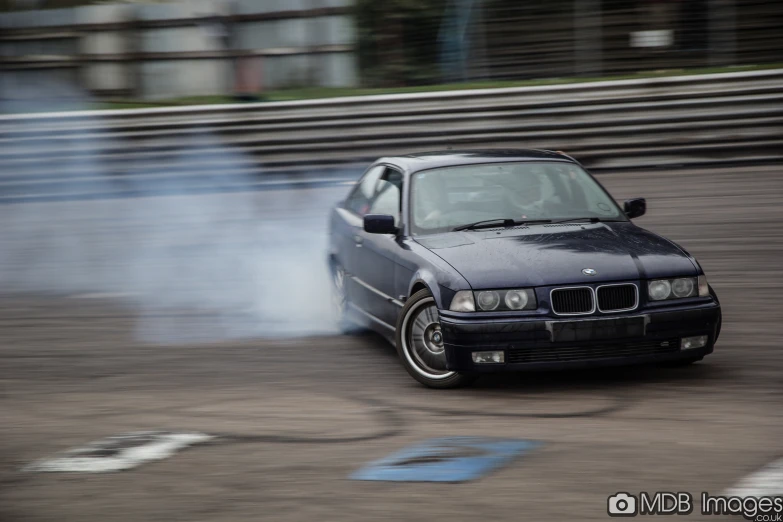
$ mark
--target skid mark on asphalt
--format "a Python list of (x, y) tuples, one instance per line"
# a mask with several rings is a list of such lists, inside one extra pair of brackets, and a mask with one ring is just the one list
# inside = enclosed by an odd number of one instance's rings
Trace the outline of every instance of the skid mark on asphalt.
[(756, 497), (767, 496), (783, 495), (783, 458), (782, 458), (745, 477), (737, 484), (726, 492), (727, 496), (736, 496), (743, 497), (752, 496)]
[(504, 393), (496, 395), (492, 394), (485, 396), (510, 401), (517, 405), (528, 406), (529, 410), (517, 409), (507, 409), (500, 411), (489, 409), (469, 409), (464, 406), (464, 398), (457, 395), (442, 399), (439, 404), (452, 407), (419, 406), (414, 403), (395, 402), (377, 399), (377, 402), (402, 411), (409, 412), (423, 413), (428, 416), (463, 417), (529, 418), (552, 419), (605, 416), (625, 410), (631, 407), (638, 399), (634, 397), (625, 389), (595, 394), (591, 397), (574, 398), (573, 402), (584, 405), (589, 400), (589, 407), (574, 410), (570, 401), (563, 400), (555, 401), (543, 394), (534, 396), (530, 393)]

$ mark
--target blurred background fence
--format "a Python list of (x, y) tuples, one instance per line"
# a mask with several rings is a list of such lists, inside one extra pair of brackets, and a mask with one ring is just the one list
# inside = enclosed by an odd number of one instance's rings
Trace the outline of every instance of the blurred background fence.
[(732, 166), (755, 163), (779, 163), (783, 158), (783, 70), (745, 72), (511, 88), (336, 98), (316, 100), (103, 111), (65, 112), (0, 116), (0, 202), (131, 194), (138, 195), (185, 191), (213, 191), (338, 182), (356, 179), (361, 169), (379, 156), (449, 148), (513, 147), (559, 149), (568, 152), (594, 170), (692, 166)]
[(352, 7), (349, 0), (308, 1), (304, 0), (240, 0), (229, 2), (190, 0), (186, 2), (90, 5), (60, 9), (0, 13), (0, 53), (3, 70), (3, 86), (7, 96), (24, 96), (28, 88), (37, 94), (48, 84), (77, 86), (95, 95), (114, 97), (159, 98), (200, 95), (257, 93), (263, 89), (297, 85), (341, 87), (357, 85), (358, 81), (355, 63)]
[(4, 0), (0, 21), (1, 97), (23, 96), (29, 88), (36, 90), (47, 84), (68, 84), (100, 96), (150, 99), (213, 94), (252, 94), (268, 89), (302, 86), (350, 87), (423, 85), (473, 80), (510, 80), (561, 77), (596, 77), (652, 71), (783, 62), (783, 4), (778, 0), (549, 0), (542, 2), (511, 0), (197, 0), (183, 2), (102, 4), (23, 11), (24, 7), (52, 7), (89, 3), (72, 0)]

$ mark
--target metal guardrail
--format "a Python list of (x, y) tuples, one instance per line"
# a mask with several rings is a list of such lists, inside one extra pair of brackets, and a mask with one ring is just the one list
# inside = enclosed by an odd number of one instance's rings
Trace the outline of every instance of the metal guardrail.
[(783, 159), (783, 70), (751, 72), (518, 88), (357, 97), (305, 101), (130, 110), (12, 115), (0, 117), (0, 201), (190, 190), (234, 190), (259, 186), (320, 182), (355, 177), (357, 170), (379, 156), (448, 148), (508, 147), (565, 150), (594, 170), (779, 162)]

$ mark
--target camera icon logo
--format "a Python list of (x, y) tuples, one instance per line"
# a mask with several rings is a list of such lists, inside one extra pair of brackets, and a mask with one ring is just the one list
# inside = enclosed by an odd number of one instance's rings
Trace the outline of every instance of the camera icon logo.
[(607, 508), (609, 516), (616, 517), (634, 517), (638, 514), (637, 503), (637, 499), (635, 496), (625, 492), (619, 492), (608, 498), (608, 504)]

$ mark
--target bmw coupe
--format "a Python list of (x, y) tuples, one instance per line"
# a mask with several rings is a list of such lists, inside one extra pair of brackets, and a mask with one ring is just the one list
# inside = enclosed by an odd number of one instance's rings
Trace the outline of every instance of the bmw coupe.
[(695, 362), (712, 352), (721, 329), (721, 307), (698, 262), (681, 246), (630, 222), (646, 212), (645, 199), (626, 200), (622, 208), (576, 160), (562, 153), (533, 150), (490, 150), (486, 151), (447, 151), (383, 158), (370, 165), (346, 198), (331, 211), (328, 261), (333, 280), (333, 305), (339, 324), (345, 329), (356, 323), (380, 332), (395, 345), (402, 363), (411, 376), (428, 387), (446, 388), (464, 385), (486, 372), (659, 363), (679, 365)]

